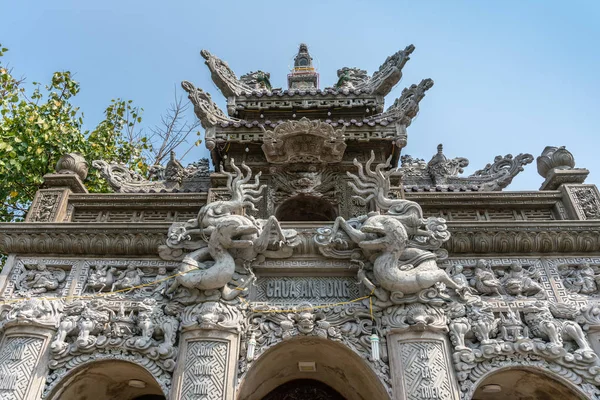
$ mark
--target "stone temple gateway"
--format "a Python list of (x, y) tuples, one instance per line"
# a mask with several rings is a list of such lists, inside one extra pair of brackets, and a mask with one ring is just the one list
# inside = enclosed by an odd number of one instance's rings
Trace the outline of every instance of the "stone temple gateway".
[[(372, 75), (358, 68), (340, 68), (337, 83), (322, 90), (307, 45), (301, 44), (285, 89), (271, 87), (269, 72), (256, 71), (238, 77), (225, 62), (206, 50), (201, 53), (218, 88), (227, 99), (227, 113), (219, 109), (209, 94), (186, 80), (182, 83), (206, 132), (204, 140), (217, 171), (210, 171), (208, 159), (183, 167), (173, 156), (167, 165), (154, 167), (149, 180), (121, 165), (65, 154), (37, 193), (25, 222), (0, 225), (0, 250), (10, 255), (0, 277), (0, 400), (89, 400), (98, 399), (136, 400), (418, 399), (600, 399), (600, 195), (596, 186), (583, 183), (589, 171), (576, 167), (572, 154), (563, 147), (545, 147), (536, 161), (543, 183), (538, 191), (502, 191), (534, 158), (529, 154), (499, 156), (472, 175), (463, 175), (468, 159), (446, 157), (440, 144), (429, 161), (403, 154), (408, 129), (433, 81), (427, 78), (406, 88), (387, 109), (383, 99), (398, 82), (414, 46), (393, 53)], [(90, 194), (83, 184), (90, 166), (102, 171), (114, 193)]]

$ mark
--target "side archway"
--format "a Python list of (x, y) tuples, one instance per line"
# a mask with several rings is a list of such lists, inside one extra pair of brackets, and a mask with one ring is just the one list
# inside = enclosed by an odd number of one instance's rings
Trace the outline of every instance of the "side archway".
[[(261, 400), (281, 386), (301, 380), (310, 381), (318, 381), (332, 389), (345, 399), (349, 400), (390, 399), (388, 392), (380, 380), (364, 359), (342, 344), (330, 340), (313, 337), (303, 337), (287, 340), (269, 349), (252, 364), (240, 383), (237, 399), (242, 400)], [(306, 363), (314, 362), (315, 370), (309, 371), (301, 370), (299, 362)]]
[(167, 400), (158, 383), (150, 373), (144, 368), (131, 362), (116, 360), (107, 360), (92, 362), (81, 366), (70, 372), (55, 385), (53, 389), (44, 399), (49, 400), (91, 400), (102, 399), (125, 400)]
[(582, 393), (570, 382), (541, 368), (529, 368), (510, 367), (492, 371), (480, 378), (476, 385), (472, 400), (495, 400), (518, 399), (557, 400), (587, 399), (586, 395)]

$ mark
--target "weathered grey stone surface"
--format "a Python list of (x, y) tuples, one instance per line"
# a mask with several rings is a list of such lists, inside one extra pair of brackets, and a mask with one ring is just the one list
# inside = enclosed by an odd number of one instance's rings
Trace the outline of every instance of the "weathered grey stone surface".
[[(321, 89), (306, 45), (301, 45), (286, 91), (271, 86), (271, 74), (257, 70), (238, 78), (228, 64), (207, 51), (202, 52), (215, 83), (227, 99), (227, 116), (204, 90), (182, 82), (203, 126), (215, 173), (203, 159), (184, 168), (173, 154), (166, 166), (154, 166), (150, 177), (143, 177), (120, 165), (66, 154), (38, 191), (24, 223), (0, 225), (0, 249), (9, 255), (0, 277), (0, 399), (67, 399), (97, 395), (129, 400), (144, 395), (161, 395), (170, 399), (259, 400), (294, 379), (319, 380), (347, 399), (465, 399), (539, 395), (600, 399), (600, 193), (595, 185), (583, 183), (588, 170), (575, 168), (574, 156), (563, 147), (546, 147), (536, 161), (544, 181), (540, 191), (501, 192), (534, 157), (529, 154), (499, 156), (472, 176), (460, 175), (469, 162), (465, 157), (447, 158), (441, 145), (429, 162), (400, 153), (408, 141), (407, 131), (433, 83), (429, 78), (407, 88), (385, 112), (384, 97), (400, 79), (414, 46), (409, 46), (389, 57), (373, 75), (358, 68), (340, 68), (336, 87)], [(115, 193), (89, 194), (83, 185), (90, 163), (105, 176)], [(96, 392), (89, 394), (90, 376), (95, 376)]]

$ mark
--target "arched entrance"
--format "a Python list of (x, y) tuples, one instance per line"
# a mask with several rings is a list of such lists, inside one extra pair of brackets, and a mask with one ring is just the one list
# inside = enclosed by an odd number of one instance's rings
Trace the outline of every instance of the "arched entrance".
[(292, 197), (286, 200), (277, 208), (275, 215), (279, 221), (331, 221), (335, 220), (337, 216), (337, 212), (334, 206), (324, 199), (312, 196), (304, 195)]
[[(287, 340), (268, 350), (255, 361), (241, 381), (237, 399), (242, 400), (278, 400), (278, 397), (267, 397), (291, 390), (297, 393), (321, 389), (330, 394), (332, 400), (368, 400), (373, 399), (384, 400), (389, 399), (389, 395), (381, 382), (366, 361), (357, 354), (342, 344), (334, 341), (312, 337), (301, 337)], [(322, 400), (331, 400), (325, 396)], [(322, 384), (315, 384), (316, 380)]]
[(102, 400), (106, 399), (117, 400), (166, 400), (164, 394), (156, 381), (149, 372), (142, 367), (126, 361), (100, 361), (87, 364), (72, 371), (61, 380), (46, 399), (51, 400)]
[(541, 400), (566, 400), (585, 399), (586, 397), (568, 387), (568, 386), (541, 371), (524, 369), (514, 369), (510, 368), (494, 372), (484, 378), (478, 386), (472, 398), (474, 400), (504, 400), (508, 399)]
[(288, 382), (281, 385), (265, 396), (262, 400), (346, 400), (339, 393), (327, 385), (316, 380), (306, 379), (300, 379)]

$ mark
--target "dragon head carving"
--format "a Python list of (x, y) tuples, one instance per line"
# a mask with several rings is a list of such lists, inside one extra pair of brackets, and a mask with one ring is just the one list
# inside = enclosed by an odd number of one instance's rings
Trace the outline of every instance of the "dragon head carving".
[(393, 217), (386, 215), (376, 215), (367, 219), (360, 230), (367, 235), (367, 239), (360, 242), (359, 246), (366, 250), (391, 252), (396, 253), (404, 250), (408, 241), (408, 235), (404, 226), (400, 221)]

